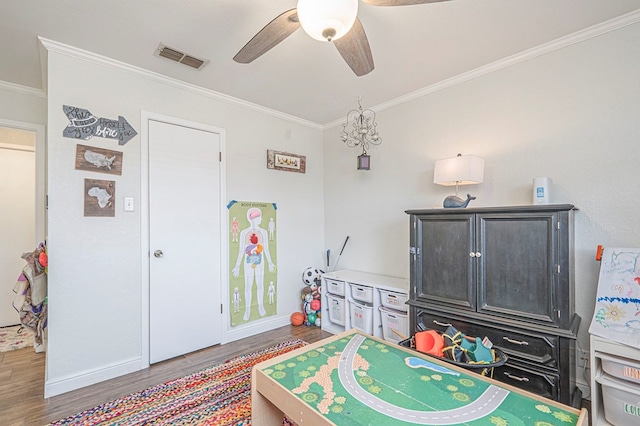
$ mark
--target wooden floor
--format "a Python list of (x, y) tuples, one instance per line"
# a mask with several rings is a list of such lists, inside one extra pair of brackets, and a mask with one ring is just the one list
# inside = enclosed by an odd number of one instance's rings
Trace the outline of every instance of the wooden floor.
[(35, 354), (32, 347), (4, 353), (0, 353), (0, 424), (4, 426), (33, 425), (43, 425), (132, 393), (180, 377), (225, 361), (235, 356), (259, 350), (293, 338), (298, 338), (310, 343), (331, 336), (317, 327), (301, 327), (286, 326), (252, 337), (199, 351), (156, 364), (144, 370), (47, 399), (43, 399), (45, 354)]

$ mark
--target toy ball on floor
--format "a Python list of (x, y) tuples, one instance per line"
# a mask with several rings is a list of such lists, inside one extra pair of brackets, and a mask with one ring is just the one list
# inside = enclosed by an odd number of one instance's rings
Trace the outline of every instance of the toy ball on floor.
[(308, 267), (303, 271), (302, 278), (303, 282), (307, 285), (310, 285), (314, 283), (318, 283), (320, 280), (321, 275), (325, 272), (315, 267)]
[(312, 313), (307, 314), (307, 317), (309, 325), (314, 325), (317, 319), (317, 318), (316, 314), (312, 312)]
[(297, 326), (301, 326), (304, 322), (304, 314), (301, 312), (295, 312), (291, 315), (290, 320), (292, 325)]
[(321, 308), (321, 304), (320, 300), (316, 299), (312, 299), (314, 300), (311, 300), (310, 305), (311, 310), (315, 311), (319, 311)]

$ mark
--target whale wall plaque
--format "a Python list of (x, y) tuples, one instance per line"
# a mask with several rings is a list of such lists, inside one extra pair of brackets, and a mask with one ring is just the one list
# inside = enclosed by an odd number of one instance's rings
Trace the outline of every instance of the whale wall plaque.
[(78, 144), (76, 150), (75, 169), (89, 171), (118, 175), (122, 175), (122, 169), (123, 153), (121, 152), (104, 149)]
[(98, 117), (94, 115), (86, 109), (63, 105), (63, 111), (66, 115), (69, 121), (66, 127), (63, 131), (63, 136), (66, 137), (87, 140), (95, 136), (105, 138), (114, 139), (118, 140), (119, 145), (124, 145), (138, 134), (123, 116), (119, 116), (117, 120), (113, 119)]

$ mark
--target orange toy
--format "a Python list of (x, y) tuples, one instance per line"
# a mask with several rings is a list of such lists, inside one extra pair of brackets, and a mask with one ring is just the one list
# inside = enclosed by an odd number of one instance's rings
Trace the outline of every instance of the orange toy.
[(444, 340), (442, 336), (434, 330), (429, 330), (415, 333), (415, 346), (418, 351), (439, 357), (443, 357)]
[(295, 312), (291, 315), (290, 320), (292, 325), (297, 326), (301, 326), (304, 322), (304, 314), (301, 312)]
[(44, 251), (42, 251), (39, 255), (38, 260), (40, 264), (44, 267), (48, 266), (48, 256), (46, 252)]

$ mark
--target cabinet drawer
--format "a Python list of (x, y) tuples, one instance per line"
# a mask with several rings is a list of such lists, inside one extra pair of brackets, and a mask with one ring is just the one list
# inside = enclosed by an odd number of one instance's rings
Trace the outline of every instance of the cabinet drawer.
[(374, 300), (373, 292), (373, 288), (368, 286), (353, 283), (349, 283), (351, 291), (351, 295), (353, 299), (366, 303), (373, 304)]
[(325, 278), (326, 291), (332, 294), (341, 296), (345, 296), (345, 282), (343, 281), (333, 280), (334, 279)]
[(538, 334), (509, 331), (467, 321), (457, 320), (419, 310), (417, 312), (416, 325), (425, 329), (432, 329), (442, 332), (450, 325), (469, 336), (478, 337), (488, 337), (494, 345), (506, 353), (510, 357), (521, 358), (538, 365), (558, 369), (557, 357), (558, 337)]
[(516, 362), (507, 361), (503, 366), (494, 368), (493, 378), (499, 381), (513, 386), (548, 398), (554, 400), (558, 400), (559, 380), (559, 375), (542, 372), (519, 364)]

